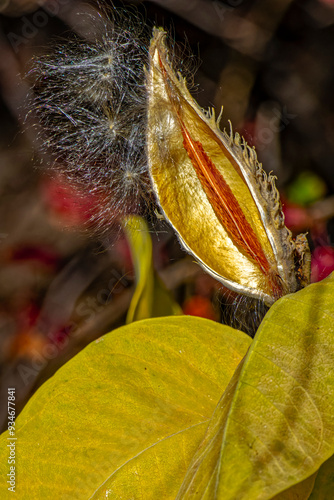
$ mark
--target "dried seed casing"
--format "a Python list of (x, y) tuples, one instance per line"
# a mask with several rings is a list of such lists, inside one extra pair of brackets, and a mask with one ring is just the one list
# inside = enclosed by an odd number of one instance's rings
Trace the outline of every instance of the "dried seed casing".
[(228, 134), (220, 129), (213, 110), (206, 112), (200, 108), (187, 89), (186, 82), (179, 74), (175, 74), (168, 57), (165, 32), (161, 29), (154, 29), (150, 47), (150, 61), (147, 73), (148, 102), (147, 147), (149, 170), (154, 192), (166, 218), (172, 225), (185, 249), (194, 256), (204, 269), (228, 288), (251, 297), (264, 300), (268, 306), (285, 294), (294, 292), (309, 282), (310, 254), (306, 238), (300, 234), (297, 246), (285, 224), (274, 176), (265, 173), (257, 160), (255, 150), (250, 148), (238, 134)]

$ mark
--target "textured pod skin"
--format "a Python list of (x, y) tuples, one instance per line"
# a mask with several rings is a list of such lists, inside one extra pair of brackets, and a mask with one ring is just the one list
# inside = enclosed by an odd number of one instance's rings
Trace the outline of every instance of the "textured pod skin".
[(230, 289), (254, 298), (264, 300), (268, 306), (282, 296), (296, 291), (309, 283), (310, 269), (310, 253), (305, 235), (299, 235), (295, 242), (285, 224), (278, 192), (275, 186), (275, 178), (265, 173), (258, 161), (255, 150), (249, 147), (239, 135), (220, 130), (213, 111), (204, 111), (191, 96), (181, 75), (176, 75), (171, 66), (165, 41), (166, 33), (161, 29), (155, 29), (150, 48), (150, 64), (147, 73), (148, 101), (147, 147), (150, 176), (157, 200), (167, 220), (171, 223), (185, 249), (194, 256), (204, 269)]

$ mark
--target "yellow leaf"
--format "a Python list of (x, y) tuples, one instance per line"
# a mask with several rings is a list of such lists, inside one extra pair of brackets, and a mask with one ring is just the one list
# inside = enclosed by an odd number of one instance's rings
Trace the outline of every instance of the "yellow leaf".
[(279, 494), (274, 496), (272, 500), (306, 500), (310, 499), (310, 495), (312, 492), (317, 475), (318, 471), (301, 482), (296, 484)]
[[(221, 394), (252, 340), (241, 332), (206, 319), (183, 316), (138, 321), (116, 330), (92, 343), (66, 364), (36, 392), (16, 420), (17, 464), (16, 500), (70, 499), (117, 499), (174, 500), (192, 456), (204, 436), (208, 423)], [(13, 498), (13, 494), (7, 490), (6, 477), (8, 470), (8, 432), (0, 436), (0, 497), (4, 500)]]
[(182, 314), (182, 308), (175, 302), (157, 274), (154, 270), (152, 258), (152, 244), (147, 225), (144, 219), (138, 216), (131, 216), (124, 220), (124, 230), (130, 245), (135, 269), (137, 285), (127, 315), (127, 323), (147, 318), (171, 315), (178, 315)]
[(304, 481), (317, 472), (322, 463), (334, 454), (334, 327), (333, 318), (334, 272), (329, 278), (286, 297), (274, 304), (265, 317), (244, 360), (239, 366), (218, 405), (208, 428), (206, 436), (194, 456), (177, 499), (254, 500), (268, 500), (283, 491), (281, 498), (297, 498), (301, 492), (303, 500), (309, 497), (312, 479), (289, 492), (284, 490)]
[(255, 151), (242, 142), (238, 134), (234, 137), (220, 131), (213, 111), (204, 112), (188, 92), (185, 80), (175, 74), (171, 67), (165, 42), (166, 32), (155, 29), (150, 49), (150, 64), (147, 79), (149, 101), (147, 137), (149, 166), (154, 191), (166, 218), (175, 229), (183, 246), (195, 257), (205, 270), (232, 290), (263, 300), (269, 305), (286, 293), (294, 292), (308, 283), (310, 256), (306, 238), (302, 234), (294, 243), (289, 230), (285, 227), (277, 190), (272, 176), (267, 176), (257, 161)]

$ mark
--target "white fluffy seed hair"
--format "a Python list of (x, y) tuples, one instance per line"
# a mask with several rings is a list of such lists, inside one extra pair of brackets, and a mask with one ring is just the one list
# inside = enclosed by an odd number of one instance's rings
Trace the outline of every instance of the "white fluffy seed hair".
[(222, 314), (222, 323), (244, 332), (253, 338), (265, 315), (269, 308), (265, 304), (263, 300), (256, 299), (232, 292), (225, 288), (221, 288), (220, 307)]
[(67, 177), (68, 181), (82, 192), (94, 194), (99, 201), (91, 217), (96, 229), (105, 229), (123, 216), (140, 211), (142, 206), (147, 206), (150, 195), (150, 190), (145, 149), (146, 115), (146, 96), (144, 67), (148, 61), (148, 48), (151, 30), (146, 28), (142, 19), (135, 13), (103, 8), (93, 16), (86, 14), (84, 21), (90, 25), (89, 41), (73, 33), (70, 38), (50, 47), (47, 54), (34, 61), (31, 74), (34, 78), (33, 90), (35, 95), (30, 109), (36, 113), (40, 128), (40, 138), (54, 158), (54, 168)]

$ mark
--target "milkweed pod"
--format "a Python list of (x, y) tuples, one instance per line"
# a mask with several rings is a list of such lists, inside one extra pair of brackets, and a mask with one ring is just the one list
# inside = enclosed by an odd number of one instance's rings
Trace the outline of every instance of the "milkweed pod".
[(183, 246), (201, 265), (206, 271), (230, 289), (254, 298), (263, 299), (268, 306), (285, 294), (293, 292), (308, 284), (310, 271), (310, 253), (305, 235), (300, 235), (294, 242), (290, 231), (286, 228), (274, 176), (265, 173), (257, 160), (256, 154), (239, 135), (220, 130), (213, 110), (204, 111), (190, 95), (184, 79), (172, 69), (166, 44), (166, 33), (161, 29), (154, 29), (150, 47), (150, 60), (147, 72), (148, 106), (147, 145), (149, 168), (152, 184), (157, 200), (166, 218), (174, 228)]

